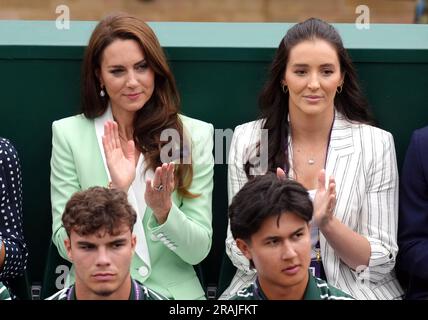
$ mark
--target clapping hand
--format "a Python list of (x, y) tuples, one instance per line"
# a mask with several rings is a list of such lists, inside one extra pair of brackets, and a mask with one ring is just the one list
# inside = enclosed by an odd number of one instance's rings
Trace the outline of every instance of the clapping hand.
[(117, 123), (114, 121), (107, 121), (104, 125), (104, 134), (102, 138), (103, 147), (108, 169), (112, 180), (111, 182), (113, 187), (120, 189), (127, 192), (135, 177), (136, 171), (135, 148), (134, 141), (130, 140), (126, 142), (125, 150), (123, 150), (120, 141), (118, 127)]
[(316, 224), (320, 229), (327, 225), (333, 218), (333, 214), (336, 204), (336, 196), (335, 181), (333, 177), (330, 177), (327, 190), (325, 186), (326, 178), (325, 170), (324, 169), (320, 171), (318, 179), (318, 188), (313, 202), (314, 206), (314, 212), (313, 219)]
[(153, 211), (154, 216), (159, 224), (163, 224), (167, 220), (172, 204), (171, 195), (175, 188), (174, 172), (175, 164), (172, 162), (168, 163), (165, 163), (160, 166), (156, 168), (153, 180), (149, 179), (146, 180), (145, 200), (147, 204)]
[(285, 180), (286, 179), (286, 175), (285, 171), (282, 168), (278, 167), (277, 166), (276, 174), (279, 179)]
[[(327, 190), (325, 186), (326, 178), (325, 171), (324, 169), (320, 171), (318, 178), (318, 188), (313, 202), (314, 208), (313, 218), (313, 222), (320, 228), (324, 227), (333, 217), (333, 213), (335, 208), (336, 202), (336, 198), (335, 181), (333, 177), (330, 177), (328, 186)], [(286, 179), (286, 175), (283, 169), (278, 167), (276, 173), (277, 177), (280, 179)]]

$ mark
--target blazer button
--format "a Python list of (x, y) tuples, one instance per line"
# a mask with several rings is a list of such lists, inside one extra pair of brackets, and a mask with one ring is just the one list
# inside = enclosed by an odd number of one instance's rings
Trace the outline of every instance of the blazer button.
[(150, 240), (157, 242), (155, 241), (159, 241), (158, 237), (154, 234), (151, 234), (150, 238), (152, 239)]
[(148, 272), (148, 268), (144, 266), (143, 266), (141, 267), (140, 267), (138, 271), (141, 276), (143, 277), (147, 276)]

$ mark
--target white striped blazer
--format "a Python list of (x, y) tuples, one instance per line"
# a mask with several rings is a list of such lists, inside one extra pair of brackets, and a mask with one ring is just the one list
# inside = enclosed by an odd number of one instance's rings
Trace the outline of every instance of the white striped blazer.
[[(366, 237), (371, 247), (371, 254), (368, 267), (361, 272), (355, 271), (343, 263), (321, 233), (320, 237), (321, 255), (328, 282), (357, 299), (400, 299), (403, 293), (393, 270), (398, 249), (397, 242), (398, 196), (398, 175), (393, 137), (390, 133), (375, 127), (346, 120), (342, 114), (336, 112), (327, 158), (326, 174), (335, 176), (337, 196), (337, 202), (334, 214), (343, 223), (356, 232)], [(243, 167), (260, 139), (260, 130), (264, 120), (259, 120), (240, 125), (235, 129), (229, 153), (228, 180), (228, 195), (230, 204), (233, 197), (248, 180)], [(228, 226), (226, 245), (226, 252), (238, 270), (228, 289), (224, 292), (221, 298), (227, 298), (246, 286), (255, 279), (255, 272), (249, 268), (249, 262), (237, 247)]]

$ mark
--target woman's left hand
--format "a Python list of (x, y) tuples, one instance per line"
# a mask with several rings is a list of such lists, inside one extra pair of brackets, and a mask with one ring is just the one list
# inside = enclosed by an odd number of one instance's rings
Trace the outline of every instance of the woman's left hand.
[(326, 177), (325, 171), (324, 169), (320, 171), (318, 178), (318, 188), (313, 202), (314, 208), (313, 220), (320, 229), (326, 226), (334, 218), (333, 214), (336, 204), (336, 198), (335, 181), (332, 175), (329, 179), (328, 188), (325, 187)]
[(147, 179), (146, 183), (145, 200), (147, 204), (153, 211), (154, 216), (159, 224), (163, 224), (167, 220), (172, 204), (171, 195), (175, 189), (174, 172), (175, 164), (172, 162), (168, 163), (165, 163), (161, 166), (156, 168), (153, 180)]

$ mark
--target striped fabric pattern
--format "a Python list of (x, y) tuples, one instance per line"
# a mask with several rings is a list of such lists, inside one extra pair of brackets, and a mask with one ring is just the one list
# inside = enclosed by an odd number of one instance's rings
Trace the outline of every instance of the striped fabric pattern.
[[(303, 300), (355, 300), (350, 296), (338, 289), (330, 285), (322, 279), (317, 278), (310, 275), (309, 277), (307, 286), (304, 293)], [(230, 300), (268, 300), (265, 294), (261, 288), (258, 280), (257, 280), (246, 288), (237, 292)]]
[[(135, 293), (137, 291), (133, 290), (131, 292), (131, 296), (130, 300), (136, 300), (138, 296), (138, 300), (168, 300), (167, 298), (160, 294), (152, 290), (135, 280), (132, 280), (132, 284), (138, 286), (138, 290), (143, 294), (137, 296)], [(74, 299), (75, 286), (73, 284), (72, 286), (64, 288), (53, 295), (47, 298), (46, 300), (68, 300), (69, 296)]]
[(11, 300), (11, 298), (7, 289), (0, 281), (0, 300)]
[[(402, 299), (403, 292), (395, 276), (394, 267), (398, 250), (397, 239), (398, 204), (398, 174), (393, 137), (390, 133), (376, 127), (347, 121), (341, 113), (336, 112), (327, 158), (326, 175), (334, 175), (336, 182), (337, 202), (334, 214), (343, 223), (356, 232), (366, 237), (371, 247), (371, 255), (368, 267), (359, 272), (353, 270), (341, 261), (322, 234), (320, 234), (321, 254), (328, 282), (357, 299)], [(243, 166), (247, 160), (253, 153), (260, 138), (260, 130), (263, 124), (263, 119), (238, 126), (235, 130), (229, 154), (228, 183), (229, 204), (233, 197), (247, 181)], [(238, 270), (228, 289), (222, 294), (221, 299), (227, 299), (251, 283), (255, 278), (255, 271), (250, 270), (248, 261), (238, 249), (228, 226), (226, 245), (226, 252)], [(290, 138), (290, 158), (292, 155), (292, 142)], [(293, 178), (292, 167), (289, 176)]]

